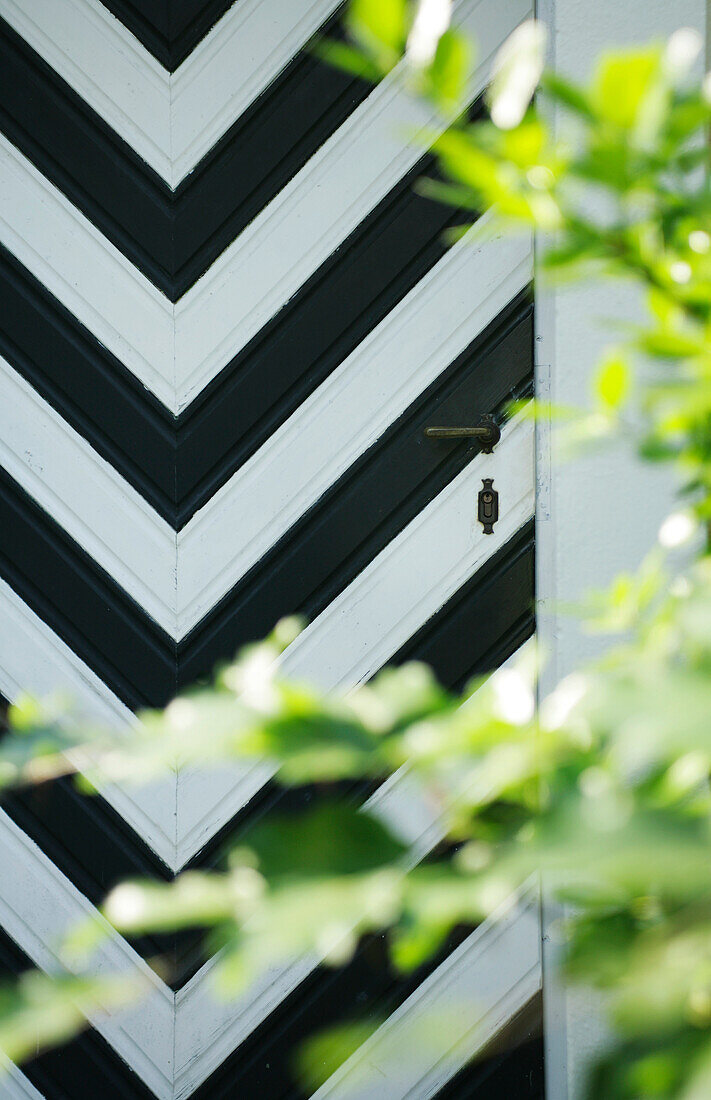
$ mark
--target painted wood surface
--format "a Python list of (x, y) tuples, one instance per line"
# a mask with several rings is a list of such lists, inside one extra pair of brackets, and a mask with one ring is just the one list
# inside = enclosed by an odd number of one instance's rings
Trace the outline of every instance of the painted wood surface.
[[(121, 737), (144, 705), (160, 705), (290, 613), (302, 613), (310, 624), (283, 657), (285, 669), (330, 687), (351, 687), (391, 661), (428, 660), (452, 688), (505, 662), (534, 631), (534, 440), (531, 425), (511, 420), (491, 457), (471, 442), (425, 440), (426, 424), (504, 412), (509, 399), (533, 392), (532, 243), (493, 235), (486, 211), (457, 245), (443, 235), (462, 215), (419, 195), (415, 183), (435, 170), (416, 135), (446, 124), (406, 98), (397, 71), (373, 89), (318, 62), (309, 46), (315, 33), (342, 34), (334, 0), (21, 0), (0, 0), (0, 300), (0, 691), (5, 698), (63, 690), (74, 698), (74, 720), (99, 721)], [(285, 1095), (294, 1090), (292, 1052), (319, 1022), (366, 998), (409, 1020), (418, 990), (390, 973), (381, 943), (362, 944), (352, 963), (333, 975), (315, 959), (296, 959), (246, 992), (237, 1006), (220, 1002), (209, 984), (213, 965), (195, 936), (149, 937), (131, 944), (112, 932), (92, 965), (143, 975), (151, 994), (140, 1008), (96, 1014), (85, 1036), (7, 1076), (0, 1096), (199, 1097)], [(107, 782), (90, 798), (64, 780), (5, 798), (0, 816), (2, 879), (13, 882), (0, 901), (0, 969), (12, 975), (32, 963), (53, 971), (62, 928), (94, 909), (109, 886), (132, 874), (168, 880), (184, 865), (216, 866), (224, 841), (287, 803), (268, 766), (261, 764), (212, 772), (191, 770), (141, 789)], [(459, 0), (454, 17), (479, 39), (478, 65), (470, 74), (471, 114), (478, 114), (493, 55), (508, 33), (531, 12), (528, 0)], [(374, 803), (421, 859), (440, 837), (440, 825), (405, 773), (377, 793)], [(500, 974), (503, 1023), (538, 987), (503, 967), (512, 951), (480, 933), (470, 972)], [(502, 517), (490, 537), (476, 523), (476, 496), (483, 477), (495, 477)], [(434, 983), (460, 956), (439, 957), (415, 982)], [(478, 1044), (471, 1035), (447, 1078), (454, 1078)], [(161, 952), (171, 972), (159, 978), (147, 961)], [(526, 936), (515, 940), (523, 969), (529, 964)], [(434, 1096), (446, 1080), (436, 1075), (420, 1095)]]

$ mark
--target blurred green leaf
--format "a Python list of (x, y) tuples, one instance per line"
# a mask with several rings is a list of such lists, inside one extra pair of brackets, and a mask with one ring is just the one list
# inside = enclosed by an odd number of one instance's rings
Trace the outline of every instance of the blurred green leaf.
[(591, 102), (597, 116), (604, 122), (608, 122), (625, 130), (630, 130), (637, 125), (646, 99), (651, 93), (660, 74), (661, 48), (643, 48), (618, 51), (609, 51), (603, 54), (596, 65), (591, 84)]
[(299, 1048), (295, 1060), (298, 1077), (310, 1094), (319, 1089), (347, 1058), (351, 1056), (375, 1031), (380, 1022), (375, 1016), (365, 1020), (361, 1020), (325, 1029), (309, 1039)]
[(329, 64), (362, 79), (376, 84), (382, 76), (382, 70), (367, 56), (363, 52), (348, 44), (334, 39), (319, 39), (312, 45), (312, 50), (317, 57)]
[(384, 68), (390, 67), (400, 56), (404, 47), (408, 30), (408, 10), (406, 0), (352, 0), (347, 9), (346, 20), (348, 29), (353, 37), (367, 52), (372, 53)]
[(610, 411), (618, 411), (627, 399), (630, 389), (630, 371), (628, 363), (621, 355), (615, 354), (607, 357), (599, 366), (595, 376), (594, 385), (594, 391), (601, 404)]
[(429, 67), (428, 71), (433, 97), (446, 108), (464, 106), (467, 77), (472, 65), (471, 47), (465, 38), (457, 31), (447, 30), (439, 39), (434, 57)]
[(358, 804), (328, 801), (305, 812), (287, 816), (272, 816), (261, 821), (246, 833), (241, 842), (256, 854), (258, 869), (271, 881), (363, 873), (401, 859), (407, 849), (378, 820), (359, 810)]

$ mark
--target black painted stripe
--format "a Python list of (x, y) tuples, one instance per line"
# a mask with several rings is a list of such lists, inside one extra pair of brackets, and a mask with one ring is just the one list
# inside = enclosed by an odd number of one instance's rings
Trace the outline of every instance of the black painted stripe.
[[(47, 1100), (77, 1100), (81, 1097), (100, 1097), (104, 1100), (156, 1100), (154, 1095), (95, 1030), (89, 1029), (78, 1037), (56, 1049), (41, 1054), (22, 1066), (23, 1073)], [(0, 929), (0, 984), (10, 983), (27, 969), (34, 969), (31, 961), (6, 932)]]
[(7, 251), (0, 249), (0, 297), (4, 306), (0, 327), (0, 353), (167, 521), (179, 528), (224, 484), (446, 253), (441, 231), (458, 220), (460, 213), (413, 193), (412, 183), (432, 166), (431, 158), (425, 157), (387, 196), (285, 306), (220, 373), (179, 418), (175, 418)]
[[(318, 59), (307, 45), (211, 149), (175, 192), (42, 60), (6, 22), (0, 20), (0, 129), (57, 188), (173, 302), (181, 296), (297, 172), (368, 94), (371, 86)], [(331, 19), (321, 32), (333, 36), (340, 31), (337, 19)]]
[(235, 0), (130, 0), (101, 0), (104, 5), (142, 44), (165, 68), (172, 72), (176, 69), (224, 13), (231, 7)]
[[(442, 609), (402, 647), (391, 663), (415, 660), (430, 662), (444, 685), (458, 689), (472, 676), (484, 674), (504, 662), (534, 631), (534, 529), (531, 521), (452, 597)], [(128, 877), (147, 877), (168, 881), (174, 875), (101, 797), (80, 793), (70, 779), (61, 779), (41, 786), (4, 794), (3, 808), (90, 901), (98, 905), (110, 888)], [(187, 866), (191, 867), (220, 867), (229, 848), (237, 842), (247, 842), (249, 830), (267, 814), (287, 808), (302, 808), (318, 793), (314, 790), (285, 791), (272, 782), (240, 810)], [(172, 936), (152, 936), (130, 941), (145, 958), (161, 956), (169, 967), (166, 977), (176, 989), (183, 985), (205, 961), (199, 932)], [(347, 784), (343, 792), (362, 799), (366, 794)]]
[(181, 687), (210, 673), (218, 660), (232, 656), (243, 644), (266, 635), (280, 617), (297, 612), (312, 620), (479, 451), (475, 442), (425, 440), (423, 426), (437, 419), (459, 419), (475, 411), (499, 409), (508, 399), (527, 390), (532, 380), (532, 305), (522, 294), (475, 340), (346, 473), (177, 646), (123, 590), (4, 472), (0, 477), (0, 524), (6, 532), (0, 551), (0, 574), (41, 617), (129, 706), (162, 705)]
[(542, 1038), (533, 1038), (504, 1052), (486, 1059), (472, 1062), (447, 1085), (433, 1096), (432, 1100), (545, 1100), (544, 1045)]
[(516, 1100), (545, 1100), (543, 1021), (543, 999), (540, 992), (498, 1032), (490, 1044), (465, 1066), (433, 1096), (433, 1100), (502, 1100), (509, 1097)]

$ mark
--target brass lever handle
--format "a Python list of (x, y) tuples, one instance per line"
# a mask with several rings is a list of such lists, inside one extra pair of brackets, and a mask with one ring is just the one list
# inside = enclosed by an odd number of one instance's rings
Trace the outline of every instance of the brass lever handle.
[(425, 429), (425, 435), (430, 438), (479, 438), (481, 445), (481, 450), (485, 453), (491, 453), (495, 445), (499, 442), (501, 435), (499, 427), (494, 417), (489, 414), (481, 415), (478, 425), (467, 427), (446, 427), (430, 426)]

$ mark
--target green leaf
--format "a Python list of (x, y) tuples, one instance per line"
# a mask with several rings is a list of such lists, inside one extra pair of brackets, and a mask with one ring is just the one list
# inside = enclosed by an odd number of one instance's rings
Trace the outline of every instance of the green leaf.
[(650, 94), (660, 74), (661, 51), (657, 47), (604, 53), (597, 64), (591, 85), (591, 101), (600, 119), (627, 130), (631, 129), (637, 124), (645, 98)]
[(376, 1017), (370, 1017), (366, 1020), (341, 1025), (319, 1032), (304, 1043), (296, 1053), (295, 1068), (308, 1096), (319, 1089), (347, 1058), (355, 1052), (376, 1030), (380, 1022)]
[(307, 878), (331, 875), (360, 874), (400, 859), (406, 850), (380, 822), (354, 805), (331, 801), (303, 814), (261, 820), (241, 838), (241, 842), (256, 854), (259, 869), (269, 880), (298, 877)]
[(465, 96), (467, 75), (471, 67), (471, 58), (472, 52), (468, 41), (460, 34), (452, 30), (447, 30), (439, 40), (434, 58), (428, 70), (428, 76), (434, 97), (445, 106), (454, 106), (462, 104)]
[(610, 411), (617, 411), (624, 403), (629, 393), (630, 387), (630, 374), (628, 364), (620, 355), (612, 355), (603, 362), (597, 372), (594, 384), (595, 392), (601, 404)]
[(407, 34), (407, 17), (408, 13), (406, 0), (352, 0), (347, 12), (347, 26), (354, 39), (369, 52), (373, 52), (378, 60), (393, 65), (402, 52)]
[(587, 95), (584, 91), (563, 78), (559, 74), (549, 70), (543, 74), (541, 81), (541, 87), (552, 97), (572, 111), (589, 121), (595, 117)]
[(343, 42), (327, 39), (318, 39), (312, 46), (312, 52), (320, 59), (333, 66), (371, 83), (377, 83), (383, 75), (382, 68), (378, 66), (360, 50)]

